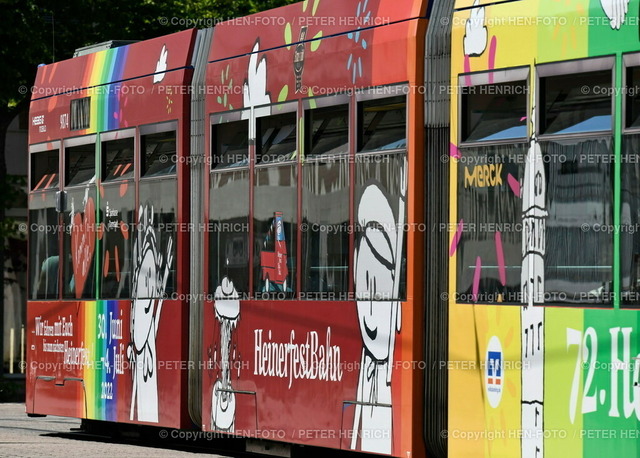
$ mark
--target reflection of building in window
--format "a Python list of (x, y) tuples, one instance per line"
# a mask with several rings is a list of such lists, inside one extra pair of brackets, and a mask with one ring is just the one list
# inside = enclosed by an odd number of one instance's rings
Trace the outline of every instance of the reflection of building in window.
[(611, 231), (598, 230), (613, 224), (613, 166), (610, 158), (613, 154), (612, 121), (612, 60), (576, 62), (594, 71), (581, 72), (572, 67), (541, 66), (543, 76), (540, 80), (540, 133), (539, 142), (544, 162), (546, 181), (546, 208), (548, 212), (545, 231), (546, 248), (543, 272), (534, 273), (543, 277), (547, 302), (583, 302), (607, 303), (611, 301), (613, 274), (613, 237)]

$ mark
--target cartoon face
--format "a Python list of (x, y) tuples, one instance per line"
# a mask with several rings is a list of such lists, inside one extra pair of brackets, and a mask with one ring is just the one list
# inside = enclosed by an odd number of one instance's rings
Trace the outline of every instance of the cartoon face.
[(398, 305), (394, 302), (387, 300), (374, 300), (378, 298), (388, 298), (393, 286), (393, 280), (392, 273), (385, 266), (378, 262), (371, 248), (367, 243), (363, 243), (357, 253), (356, 270), (356, 298), (365, 300), (358, 300), (357, 308), (359, 323), (364, 345), (376, 360), (386, 360), (389, 356), (389, 348), (391, 336), (395, 331), (395, 311)]
[(359, 323), (365, 348), (378, 360), (385, 360), (389, 358), (389, 351), (396, 326), (397, 302), (392, 300), (394, 295), (395, 248), (397, 235), (395, 221), (392, 211), (383, 194), (376, 186), (369, 186), (363, 193), (358, 210), (358, 219), (363, 231), (355, 257), (355, 285)]
[(153, 322), (154, 312), (153, 308), (154, 302), (152, 298), (157, 294), (157, 268), (152, 250), (147, 250), (143, 257), (139, 268), (137, 281), (135, 281), (136, 290), (134, 291), (135, 297), (140, 298), (133, 301), (133, 318), (134, 322), (133, 331), (133, 338), (136, 348), (141, 349), (145, 344), (150, 335)]

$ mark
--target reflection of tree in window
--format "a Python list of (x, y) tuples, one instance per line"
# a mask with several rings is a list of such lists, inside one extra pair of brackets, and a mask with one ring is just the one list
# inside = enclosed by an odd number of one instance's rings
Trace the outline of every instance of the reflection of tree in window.
[(611, 130), (612, 90), (612, 74), (610, 70), (585, 73), (555, 76), (541, 79), (541, 97), (544, 102), (544, 109), (541, 115), (541, 134), (566, 134), (593, 131)]
[(399, 96), (390, 98), (363, 102), (360, 105), (360, 130), (360, 143), (359, 151), (389, 150), (394, 149), (406, 148), (406, 100), (404, 96)]
[(348, 152), (348, 130), (349, 122), (347, 105), (342, 105), (337, 107), (320, 108), (307, 111), (306, 115), (308, 127), (304, 130), (309, 133), (307, 140), (307, 156), (339, 154)]
[(491, 141), (527, 137), (527, 98), (526, 81), (486, 85), (473, 86), (464, 88), (465, 92), (462, 97), (462, 141), (470, 142), (479, 141)]
[(31, 154), (31, 190), (42, 190), (52, 188), (57, 188), (59, 183), (59, 175), (58, 171), (59, 167), (59, 150), (54, 150)]
[(103, 177), (105, 181), (115, 179), (124, 179), (133, 178), (134, 171), (133, 167), (134, 153), (134, 138), (126, 138), (124, 139), (102, 142), (102, 155), (104, 163)]
[(243, 121), (229, 122), (213, 126), (213, 140), (214, 148), (212, 154), (212, 168), (219, 169), (230, 167), (236, 167), (248, 165), (248, 121), (244, 120)]
[(176, 173), (176, 137), (174, 131), (155, 134), (143, 135), (141, 140), (143, 153), (142, 158), (143, 163), (141, 176), (148, 177)]
[(296, 113), (287, 113), (263, 118), (258, 118), (257, 123), (258, 138), (257, 141), (257, 154), (260, 163), (288, 161), (295, 158), (296, 148)]
[(66, 148), (67, 171), (66, 182), (68, 186), (74, 186), (89, 183), (95, 179), (95, 144), (78, 146)]

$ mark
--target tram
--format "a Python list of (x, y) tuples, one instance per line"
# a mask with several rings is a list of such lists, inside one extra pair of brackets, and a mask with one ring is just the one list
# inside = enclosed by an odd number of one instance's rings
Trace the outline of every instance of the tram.
[(299, 445), (400, 457), (445, 456), (458, 457), (637, 456), (637, 423), (640, 418), (640, 344), (636, 335), (640, 253), (637, 231), (640, 198), (637, 83), (640, 73), (639, 27), (627, 1), (541, 3), (536, 1), (310, 0), (215, 25), (81, 55), (38, 68), (30, 112), (28, 364), (26, 410), (29, 415), (64, 415), (100, 425), (155, 426), (246, 438), (248, 447), (275, 447), (284, 455)]

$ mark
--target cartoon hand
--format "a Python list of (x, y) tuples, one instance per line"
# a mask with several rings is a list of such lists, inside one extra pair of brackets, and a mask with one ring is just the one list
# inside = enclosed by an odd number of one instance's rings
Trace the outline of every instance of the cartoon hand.
[(621, 26), (625, 21), (625, 17), (627, 13), (629, 0), (600, 0), (603, 9), (606, 15), (610, 21), (611, 28), (615, 30), (619, 30)]
[(167, 67), (167, 62), (168, 52), (165, 45), (163, 45), (156, 67), (154, 76), (153, 77), (153, 83), (161, 82), (164, 78)]
[(266, 58), (258, 59), (259, 46), (259, 42), (255, 42), (249, 61), (247, 81), (245, 81), (243, 88), (243, 101), (245, 108), (271, 104), (271, 100), (270, 95), (267, 91), (267, 69)]
[[(464, 54), (470, 56), (480, 56), (485, 51), (487, 44), (487, 38), (488, 32), (485, 23), (485, 11), (484, 6), (480, 8), (473, 8), (471, 11), (470, 16), (465, 25), (465, 30), (466, 30), (463, 43), (464, 50)], [(474, 7), (478, 5), (479, 0), (474, 1)]]

